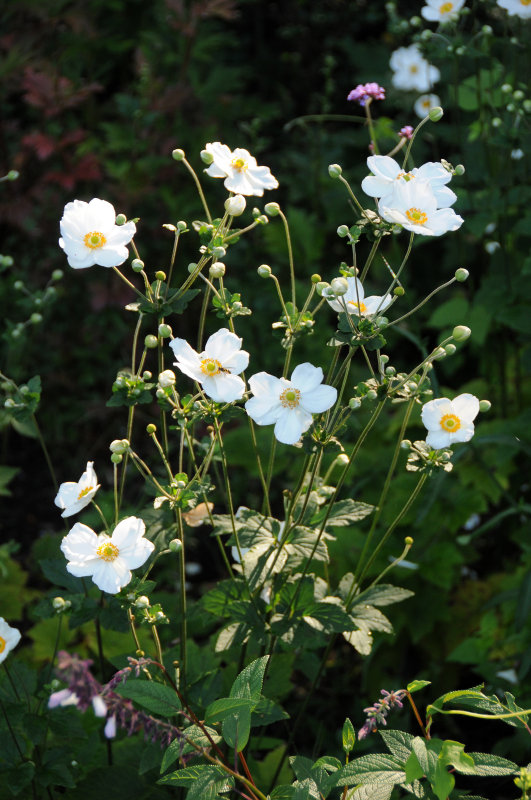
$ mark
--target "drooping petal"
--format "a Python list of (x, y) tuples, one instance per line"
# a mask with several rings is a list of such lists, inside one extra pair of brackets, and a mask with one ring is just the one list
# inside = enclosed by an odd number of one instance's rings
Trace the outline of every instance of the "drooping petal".
[(312, 415), (300, 407), (295, 409), (284, 409), (276, 422), (274, 430), (274, 435), (279, 442), (290, 445), (295, 444), (310, 426), (312, 422)]
[(389, 180), (374, 176), (366, 176), (361, 183), (361, 187), (365, 194), (371, 197), (379, 198), (386, 194), (389, 190), (390, 185), (391, 185)]
[(456, 230), (461, 227), (464, 221), (462, 217), (458, 215), (450, 208), (444, 208), (435, 211), (430, 215), (429, 226), (434, 235), (437, 236), (442, 235), (447, 232)]
[(370, 296), (365, 298), (364, 303), (366, 308), (365, 315), (367, 316), (382, 313), (393, 301), (393, 297), (389, 294), (382, 296)]
[(127, 260), (129, 253), (127, 249), (124, 245), (115, 245), (117, 246), (110, 247), (106, 246), (94, 251), (94, 257), (95, 263), (101, 266), (109, 268), (119, 266)]
[(94, 558), (84, 561), (69, 561), (66, 565), (67, 571), (75, 577), (91, 577), (100, 562), (100, 558)]
[(313, 366), (312, 364), (306, 362), (299, 365), (293, 370), (290, 381), (292, 385), (302, 393), (310, 392), (316, 389), (322, 382), (324, 376), (322, 368)]
[(301, 393), (301, 398), (300, 403), (302, 408), (311, 413), (322, 413), (332, 407), (336, 401), (337, 397), (337, 388), (325, 384), (318, 386), (310, 391)]
[(229, 358), (225, 358), (222, 363), (225, 368), (230, 370), (234, 374), (239, 374), (245, 370), (248, 366), (250, 357), (247, 351), (242, 350), (235, 353)]
[(250, 398), (245, 404), (245, 412), (259, 425), (269, 425), (275, 423), (282, 412), (283, 408), (278, 398), (274, 398), (269, 395), (264, 394)]

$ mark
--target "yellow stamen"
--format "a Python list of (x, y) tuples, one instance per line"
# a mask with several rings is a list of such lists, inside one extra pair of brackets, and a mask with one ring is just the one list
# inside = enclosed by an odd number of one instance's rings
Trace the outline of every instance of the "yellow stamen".
[(80, 492), (78, 496), (78, 500), (81, 499), (86, 496), (89, 492), (93, 490), (94, 486), (88, 486), (83, 489)]
[(231, 164), (234, 169), (240, 172), (244, 171), (248, 169), (248, 166), (246, 162), (243, 158), (236, 158), (232, 160)]
[(289, 387), (281, 393), (280, 398), (281, 405), (285, 408), (297, 408), (300, 403), (300, 398), (301, 394), (299, 390), (293, 387)]
[(447, 414), (442, 417), (440, 421), (440, 425), (443, 430), (448, 433), (455, 433), (460, 429), (461, 425), (460, 419), (456, 415), (452, 414)]
[(220, 362), (216, 359), (210, 358), (206, 358), (201, 360), (200, 368), (202, 373), (207, 376), (212, 377), (218, 374), (222, 371), (222, 366)]
[(96, 549), (96, 553), (98, 557), (107, 562), (113, 561), (118, 557), (119, 553), (119, 549), (110, 541), (106, 541)]
[(84, 238), (84, 242), (85, 246), (91, 249), (97, 249), (103, 247), (106, 243), (106, 238), (101, 232), (93, 231), (86, 234)]
[(5, 650), (6, 644), (6, 640), (0, 636), (0, 653), (1, 653)]
[[(414, 178), (416, 176), (411, 172), (401, 172), (397, 175), (397, 179), (403, 179), (407, 181), (408, 181)], [(424, 103), (423, 105), (429, 105), (429, 102), (428, 104)]]
[(413, 207), (405, 211), (406, 217), (413, 223), (419, 225), (424, 225), (428, 220), (428, 215), (419, 209)]
[(531, 0), (520, 0), (520, 1), (523, 6), (527, 6), (531, 4)]
[(413, 75), (414, 74), (418, 72), (418, 66), (413, 64), (413, 65), (410, 66), (410, 71)]
[(358, 303), (353, 301), (348, 301), (347, 305), (352, 306), (355, 310), (356, 308), (361, 315), (367, 311), (366, 305), (362, 302)]
[(452, 9), (454, 4), (450, 2), (444, 2), (439, 8), (440, 13), (443, 14), (448, 14)]

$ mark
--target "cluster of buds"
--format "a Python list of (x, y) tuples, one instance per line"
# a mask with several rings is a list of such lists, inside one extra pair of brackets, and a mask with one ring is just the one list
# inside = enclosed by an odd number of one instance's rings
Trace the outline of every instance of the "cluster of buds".
[(347, 101), (354, 101), (358, 102), (360, 106), (364, 107), (369, 100), (385, 100), (385, 89), (374, 82), (369, 82), (369, 83), (357, 85), (353, 90), (352, 89), (347, 97)]
[(452, 451), (448, 449), (442, 450), (434, 450), (424, 441), (419, 440), (412, 443), (408, 440), (403, 440), (401, 446), (403, 449), (410, 450), (406, 466), (407, 471), (417, 472), (429, 471), (430, 473), (435, 469), (441, 469), (449, 473), (453, 469), (453, 465), (451, 461)]
[(378, 726), (384, 726), (388, 723), (386, 718), (391, 709), (403, 707), (403, 699), (407, 693), (406, 690), (398, 690), (389, 692), (383, 689), (380, 691), (384, 699), (378, 700), (373, 706), (363, 709), (367, 716), (366, 722), (358, 732), (358, 739), (364, 739), (371, 733), (377, 730)]

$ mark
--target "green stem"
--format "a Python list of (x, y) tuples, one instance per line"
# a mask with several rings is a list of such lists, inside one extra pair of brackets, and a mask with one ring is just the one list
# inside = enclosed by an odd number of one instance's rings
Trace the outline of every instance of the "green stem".
[(186, 158), (182, 158), (182, 162), (185, 166), (189, 172), (193, 179), (197, 189), (206, 214), (208, 223), (212, 225), (212, 219), (204, 194), (200, 182), (196, 173)]
[(296, 294), (295, 275), (293, 253), (289, 227), (287, 219), (281, 209), (279, 209), (279, 215), (281, 216), (283, 223), (285, 232), (288, 251), (290, 273), (291, 295), (293, 309), (295, 310), (296, 306)]
[(34, 425), (38, 440), (44, 455), (56, 492), (58, 492), (59, 486), (53, 466), (51, 459), (35, 415), (36, 414), (32, 414), (31, 418)]

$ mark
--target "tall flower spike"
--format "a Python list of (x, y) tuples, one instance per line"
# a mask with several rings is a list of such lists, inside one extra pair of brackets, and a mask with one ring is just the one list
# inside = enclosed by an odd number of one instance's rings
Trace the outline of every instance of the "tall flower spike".
[(116, 225), (116, 213), (112, 204), (102, 199), (94, 198), (88, 203), (78, 200), (67, 203), (60, 224), (61, 237), (59, 241), (60, 247), (65, 251), (70, 266), (77, 269), (87, 268), (94, 265), (100, 265), (106, 267), (116, 267), (122, 264), (128, 257), (127, 245), (133, 237), (136, 231), (135, 223), (129, 221), (120, 226)]
[(211, 164), (205, 171), (207, 175), (217, 178), (224, 178), (224, 185), (226, 189), (237, 194), (249, 196), (263, 196), (264, 191), (278, 188), (278, 182), (271, 173), (269, 167), (257, 165), (257, 161), (247, 150), (238, 148), (233, 151), (226, 145), (219, 142), (206, 143), (205, 150), (212, 155), (213, 160)]
[(66, 482), (61, 484), (54, 501), (56, 506), (63, 509), (61, 517), (68, 517), (79, 512), (89, 504), (96, 493), (100, 486), (97, 482), (97, 478), (93, 466), (93, 462), (87, 462), (86, 469), (77, 483), (73, 482)]

